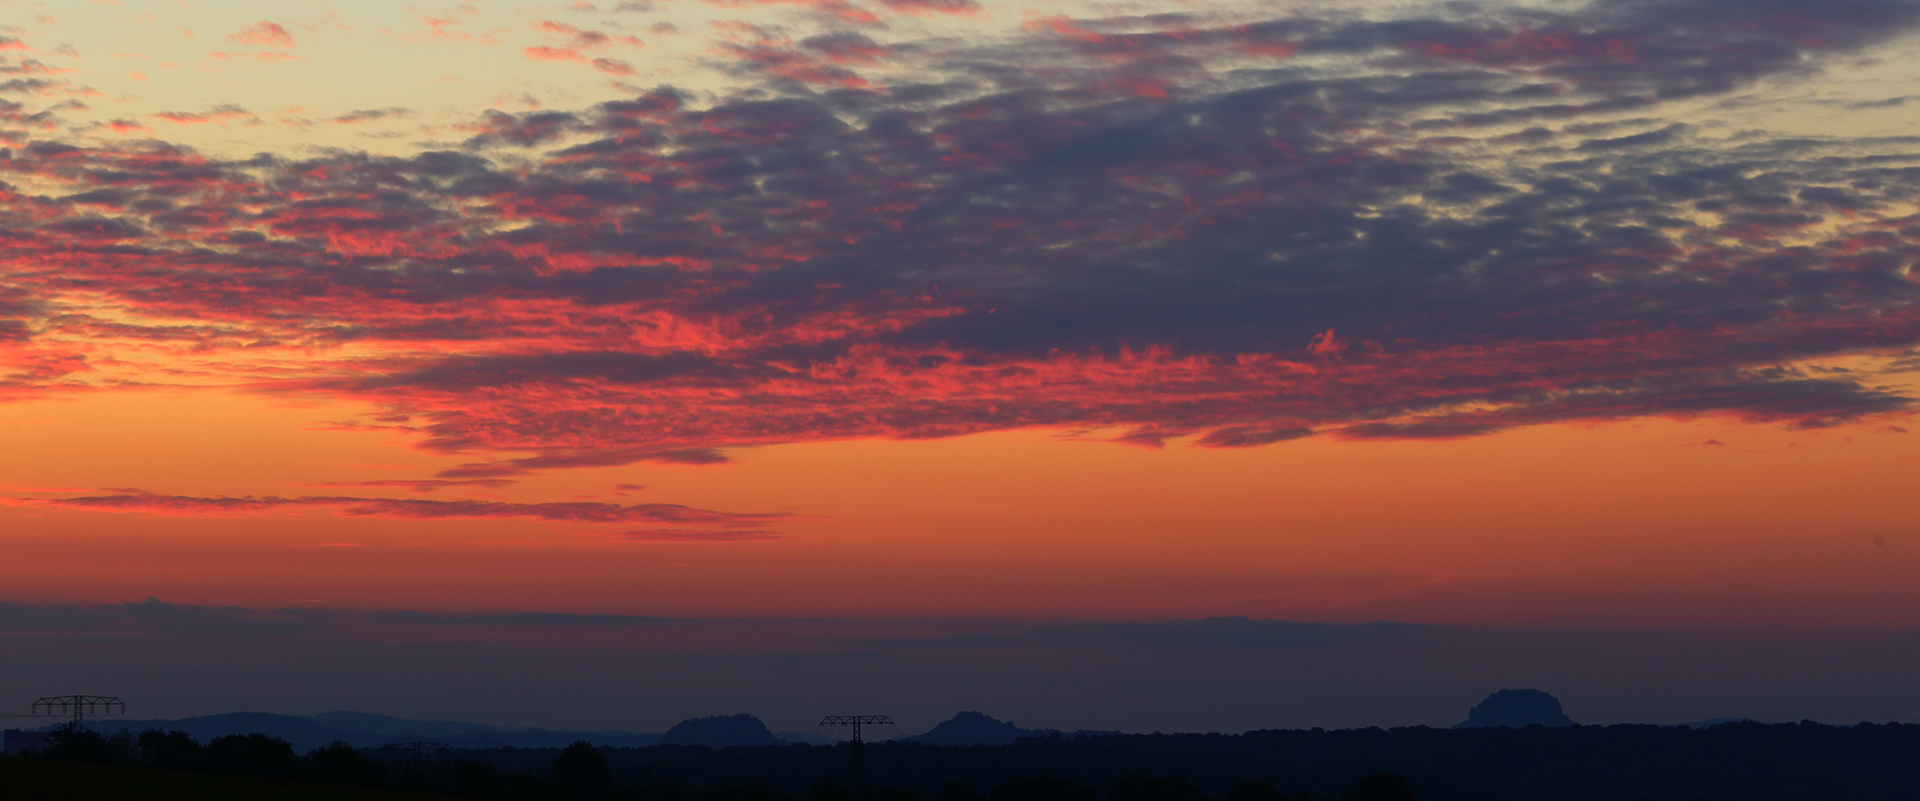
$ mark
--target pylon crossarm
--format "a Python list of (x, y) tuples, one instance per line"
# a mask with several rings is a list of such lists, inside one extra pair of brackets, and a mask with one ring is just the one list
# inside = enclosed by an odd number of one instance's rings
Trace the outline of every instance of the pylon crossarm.
[(100, 712), (111, 714), (116, 711), (125, 714), (125, 704), (116, 696), (70, 695), (64, 696), (43, 697), (35, 701), (31, 708), (34, 716), (57, 714), (66, 714), (70, 709), (75, 725), (81, 724), (86, 713)]
[(864, 725), (892, 725), (893, 723), (887, 715), (838, 715), (824, 717), (819, 726), (850, 726), (852, 730), (851, 742), (858, 744), (863, 742), (860, 729)]

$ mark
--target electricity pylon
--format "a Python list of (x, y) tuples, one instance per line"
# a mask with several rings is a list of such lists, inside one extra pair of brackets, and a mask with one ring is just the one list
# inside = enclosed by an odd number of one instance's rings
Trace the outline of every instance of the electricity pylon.
[(77, 728), (82, 724), (84, 715), (98, 710), (111, 715), (117, 706), (120, 713), (125, 714), (125, 704), (116, 697), (81, 695), (43, 697), (33, 703), (32, 711), (35, 716), (55, 714), (56, 706), (61, 714), (65, 714), (71, 709), (74, 724)]
[(854, 715), (850, 716), (827, 716), (821, 721), (820, 726), (852, 726), (851, 742), (857, 745), (862, 743), (861, 726), (866, 725), (892, 725), (893, 721), (885, 715)]
[(851, 784), (856, 787), (864, 786), (865, 781), (863, 740), (861, 734), (862, 726), (873, 725), (892, 725), (890, 718), (883, 715), (853, 715), (849, 716), (828, 716), (822, 719), (820, 726), (852, 726), (851, 747), (848, 752), (852, 763)]

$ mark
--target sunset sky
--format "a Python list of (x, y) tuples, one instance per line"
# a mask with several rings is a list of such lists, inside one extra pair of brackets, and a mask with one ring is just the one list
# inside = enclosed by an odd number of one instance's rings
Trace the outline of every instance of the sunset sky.
[[(142, 716), (333, 709), (658, 732), (681, 717), (747, 711), (796, 730), (822, 715), (888, 711), (919, 730), (965, 706), (1032, 725), (1150, 730), (1453, 723), (1493, 689), (1540, 686), (1583, 722), (1672, 722), (1721, 716), (1837, 721), (1920, 719), (1920, 274), (1920, 2), (1911, 0), (1601, 0), (1597, 2), (997, 2), (993, 0), (699, 0), (440, 4), (334, 0), (0, 2), (0, 647), (0, 705), (57, 693), (121, 694)], [(619, 708), (556, 710), (501, 696), (529, 682), (618, 694)]]

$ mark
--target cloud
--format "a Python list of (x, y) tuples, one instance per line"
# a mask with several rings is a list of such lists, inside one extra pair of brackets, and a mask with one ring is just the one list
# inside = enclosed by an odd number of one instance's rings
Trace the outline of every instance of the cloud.
[(1178, 649), (1256, 649), (1352, 646), (1362, 644), (1410, 644), (1429, 639), (1442, 630), (1435, 626), (1389, 621), (1348, 624), (1259, 619), (1235, 616), (1153, 621), (1050, 623), (1029, 624), (1018, 630), (990, 633), (982, 632), (914, 637), (890, 637), (862, 639), (862, 644), (889, 649), (960, 649), (1020, 647), (1070, 643), (1077, 646), (1145, 646)]
[(642, 41), (630, 35), (612, 34), (551, 21), (542, 21), (535, 25), (536, 29), (548, 34), (557, 35), (565, 39), (570, 47), (585, 50), (595, 49), (618, 43), (636, 47), (642, 46)]
[(455, 480), (441, 479), (409, 480), (402, 479), (388, 480), (372, 480), (353, 482), (323, 482), (312, 486), (339, 487), (394, 488), (403, 488), (418, 492), (430, 492), (450, 487), (482, 487), (492, 489), (502, 488), (517, 483), (513, 480), (501, 478), (476, 478)]
[(775, 532), (760, 530), (738, 530), (649, 529), (624, 531), (614, 535), (617, 539), (644, 542), (732, 542), (771, 539), (778, 536)]
[(221, 123), (235, 120), (258, 121), (258, 117), (240, 106), (229, 104), (223, 104), (203, 112), (161, 111), (150, 116), (176, 124)]
[(230, 41), (240, 44), (287, 48), (293, 47), (296, 43), (292, 35), (281, 25), (267, 21), (262, 21), (247, 27), (228, 37)]
[(305, 509), (331, 509), (344, 516), (384, 517), (415, 520), (430, 519), (521, 517), (576, 523), (633, 523), (640, 522), (702, 524), (736, 528), (759, 526), (786, 516), (779, 514), (741, 514), (709, 511), (671, 504), (646, 504), (630, 505), (584, 502), (519, 503), (498, 501), (393, 499), (344, 496), (258, 497), (212, 497), (163, 495), (134, 491), (103, 495), (65, 498), (15, 500), (19, 503), (77, 510), (131, 512), (176, 516), (254, 515)]
[(864, 25), (880, 25), (880, 19), (866, 8), (841, 0), (705, 0), (708, 4), (723, 7), (746, 7), (776, 5), (796, 5), (822, 17), (841, 23)]
[[(196, 369), (261, 393), (328, 393), (381, 407), (428, 449), (475, 455), (436, 480), (497, 479), (533, 471), (654, 461), (713, 464), (733, 448), (821, 439), (942, 437), (1013, 428), (1126, 431), (1117, 441), (1154, 447), (1185, 436), (1204, 447), (1253, 447), (1305, 437), (1437, 439), (1566, 422), (1700, 416), (1802, 428), (1887, 421), (1910, 412), (1915, 399), (1875, 371), (1823, 372), (1806, 365), (1842, 357), (1898, 360), (1920, 344), (1920, 227), (1908, 210), (1920, 190), (1920, 154), (1904, 139), (1716, 137), (1674, 119), (1687, 99), (1729, 95), (1770, 76), (1805, 77), (1920, 28), (1920, 9), (1907, 2), (1708, 2), (1524, 10), (1472, 4), (1374, 19), (1302, 13), (1228, 23), (1185, 15), (1038, 20), (1011, 41), (884, 42), (847, 28), (796, 40), (772, 29), (732, 25), (710, 57), (752, 87), (713, 99), (669, 86), (579, 109), (474, 113), (460, 147), (396, 156), (333, 152), (223, 160), (154, 140), (104, 145), (38, 139), (6, 151), (0, 167), (50, 190), (14, 194), (0, 213), (0, 258), (40, 267), (6, 279), (23, 303), (7, 314), (9, 397), (111, 381), (159, 343), (194, 348)], [(590, 63), (588, 29), (552, 22), (553, 57)], [(84, 310), (88, 297), (163, 323), (137, 327)], [(83, 355), (52, 338), (53, 310), (93, 348)], [(160, 120), (252, 119), (223, 107)], [(46, 125), (23, 101), (6, 125)]]
[(586, 57), (578, 51), (568, 49), (543, 46), (529, 46), (522, 49), (527, 58), (538, 60), (567, 61), (586, 61)]
[(353, 124), (391, 118), (404, 118), (412, 115), (411, 109), (397, 107), (389, 107), (377, 109), (366, 109), (356, 110), (334, 117), (332, 121), (342, 124)]
[(972, 0), (880, 0), (882, 4), (895, 11), (903, 13), (928, 15), (939, 14), (962, 16), (974, 16), (980, 13), (980, 4)]
[(635, 71), (630, 64), (622, 60), (607, 58), (594, 58), (591, 63), (594, 67), (610, 74), (622, 76), (634, 75)]

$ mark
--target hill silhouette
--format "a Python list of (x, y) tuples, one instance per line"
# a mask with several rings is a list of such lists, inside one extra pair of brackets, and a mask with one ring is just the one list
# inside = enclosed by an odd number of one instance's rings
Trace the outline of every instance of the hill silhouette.
[(1020, 728), (1011, 722), (999, 720), (978, 711), (962, 711), (923, 734), (899, 739), (903, 741), (942, 746), (973, 745), (1006, 745), (1024, 737), (1046, 736), (1060, 733), (1056, 730)]
[(1529, 725), (1560, 727), (1578, 725), (1564, 714), (1559, 700), (1550, 694), (1536, 689), (1501, 689), (1470, 709), (1468, 719), (1452, 727), (1458, 729), (1496, 727), (1524, 728)]
[(687, 719), (676, 724), (658, 738), (658, 743), (665, 745), (695, 745), (713, 748), (748, 747), (786, 745), (785, 741), (775, 737), (759, 718), (746, 714)]

